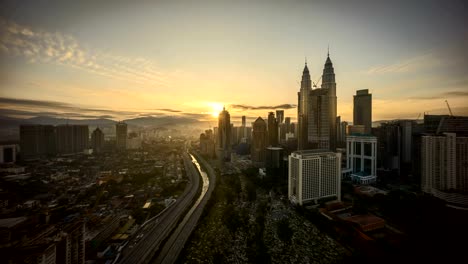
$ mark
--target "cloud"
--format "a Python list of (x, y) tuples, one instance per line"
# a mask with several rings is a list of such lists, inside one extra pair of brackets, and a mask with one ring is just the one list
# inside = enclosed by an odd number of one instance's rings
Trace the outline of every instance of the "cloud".
[(365, 73), (371, 75), (376, 74), (399, 73), (405, 73), (417, 71), (425, 68), (434, 67), (440, 65), (441, 61), (437, 59), (435, 55), (431, 53), (426, 54), (422, 55), (391, 64), (374, 66), (365, 71)]
[(427, 100), (440, 99), (454, 97), (468, 97), (468, 91), (448, 91), (436, 95), (430, 96), (421, 96), (409, 97), (409, 99), (418, 100)]
[(8, 109), (0, 108), (0, 116), (7, 117), (14, 117), (23, 119), (27, 118), (38, 117), (49, 117), (69, 119), (69, 118), (86, 119), (111, 119), (115, 116), (107, 115), (97, 115), (85, 114), (75, 113), (71, 112), (65, 113), (50, 111), (32, 111), (24, 110)]
[(175, 113), (179, 113), (183, 111), (172, 109), (165, 108), (161, 108), (159, 109), (154, 109), (158, 111), (168, 112)]
[(115, 79), (141, 84), (156, 86), (166, 86), (168, 83), (168, 75), (162, 73), (158, 70), (153, 62), (143, 58), (133, 57), (127, 57), (84, 48), (73, 36), (57, 32), (53, 33), (31, 28), (0, 17), (0, 52), (13, 56), (24, 57), (31, 63), (51, 63), (60, 65), (64, 65), (86, 71), (95, 74)]
[(292, 104), (284, 104), (272, 106), (255, 106), (240, 104), (231, 104), (230, 106), (233, 108), (245, 110), (261, 110), (286, 109), (292, 109), (296, 107), (296, 105)]
[[(117, 110), (83, 107), (61, 102), (24, 99), (0, 97), (0, 116), (21, 118), (42, 117), (49, 117), (67, 119), (123, 119), (146, 118), (155, 118), (162, 122), (171, 123), (177, 123), (201, 121), (213, 118), (211, 114), (186, 112), (179, 110), (164, 108), (155, 110), (159, 112), (145, 111), (146, 112), (137, 111), (121, 111)], [(168, 113), (160, 113), (161, 109)]]
[(54, 116), (64, 116), (84, 118), (113, 118), (116, 116), (128, 116), (135, 115), (135, 112), (131, 111), (119, 111), (106, 109), (90, 108), (77, 106), (66, 103), (53, 101), (36, 100), (12, 98), (0, 97), (0, 109), (3, 113), (7, 113), (7, 110), (15, 109), (16, 112), (11, 115), (18, 115), (37, 116), (41, 115)]

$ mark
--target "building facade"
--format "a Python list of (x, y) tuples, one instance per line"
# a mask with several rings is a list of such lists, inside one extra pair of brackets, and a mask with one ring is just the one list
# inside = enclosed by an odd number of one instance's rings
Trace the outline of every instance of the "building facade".
[(288, 196), (291, 202), (302, 205), (307, 202), (317, 202), (321, 199), (335, 198), (341, 200), (341, 154), (333, 152), (316, 150), (307, 150), (294, 152), (288, 158), (289, 165), (288, 180)]
[(120, 122), (116, 123), (116, 148), (119, 150), (125, 150), (127, 145), (127, 124), (123, 122)]
[(373, 136), (352, 135), (347, 137), (346, 144), (346, 153), (347, 157), (346, 162), (346, 168), (343, 172), (343, 177), (347, 178), (350, 177), (352, 181), (358, 184), (372, 184), (376, 182), (377, 178), (377, 138)]
[(264, 163), (265, 161), (266, 150), (267, 144), (268, 139), (267, 126), (266, 122), (260, 117), (258, 117), (256, 121), (252, 124), (252, 138), (251, 155), (251, 159), (253, 163)]
[(46, 155), (51, 155), (56, 154), (56, 143), (57, 139), (56, 134), (56, 128), (51, 125), (20, 125), (20, 150), (22, 158), (34, 158)]
[(89, 130), (88, 125), (70, 125), (66, 124), (64, 125), (58, 125), (56, 128), (56, 137), (57, 139), (56, 144), (57, 154), (68, 154), (81, 153), (88, 148), (89, 140)]
[(284, 110), (276, 110), (276, 119), (278, 124), (282, 124), (284, 121)]
[(279, 132), (277, 119), (275, 117), (274, 112), (270, 112), (268, 116), (268, 145), (271, 146), (278, 146), (279, 140), (278, 132)]
[(364, 125), (364, 133), (370, 135), (372, 126), (372, 94), (369, 93), (367, 88), (362, 90), (357, 90), (354, 96), (353, 113), (353, 125)]
[(215, 157), (215, 148), (214, 135), (212, 130), (210, 128), (200, 135), (200, 152), (202, 155), (206, 155), (211, 158)]
[(468, 136), (458, 137), (456, 133), (443, 133), (441, 134), (426, 135), (422, 136), (421, 155), (421, 187), (422, 191), (433, 195), (444, 200), (451, 205), (455, 206), (468, 207), (468, 153)]
[(231, 152), (231, 130), (230, 115), (228, 111), (227, 112), (223, 106), (223, 110), (219, 113), (218, 120), (218, 124), (217, 143), (216, 141), (217, 147), (217, 155), (218, 159), (226, 161), (230, 160)]
[(102, 152), (104, 145), (104, 134), (100, 128), (97, 128), (92, 132), (91, 137), (91, 147), (93, 148), (93, 152), (95, 153), (99, 153)]
[(16, 161), (17, 149), (17, 145), (15, 144), (7, 144), (5, 145), (0, 145), (0, 164), (9, 163), (15, 163)]

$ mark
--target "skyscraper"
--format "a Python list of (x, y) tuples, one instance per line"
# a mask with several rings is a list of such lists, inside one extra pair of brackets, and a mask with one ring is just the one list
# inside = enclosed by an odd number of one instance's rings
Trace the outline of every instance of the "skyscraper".
[(312, 90), (311, 83), (310, 74), (306, 63), (303, 73), (300, 91), (298, 93), (298, 129), (297, 133), (298, 139), (298, 149), (325, 149), (336, 150), (336, 136), (337, 132), (336, 127), (337, 102), (335, 77), (333, 65), (328, 54), (324, 67), (322, 77), (322, 83), (321, 88), (317, 88), (315, 84)]
[(297, 117), (298, 121), (297, 133), (298, 143), (298, 150), (301, 150), (309, 148), (308, 139), (308, 133), (309, 111), (309, 103), (310, 99), (309, 97), (311, 90), (311, 80), (309, 70), (307, 66), (307, 61), (306, 63), (303, 72), (300, 91), (298, 93), (298, 113)]
[(228, 160), (230, 159), (231, 151), (231, 130), (230, 115), (228, 111), (227, 112), (223, 106), (223, 110), (219, 113), (218, 119), (218, 123), (217, 146), (217, 153), (218, 159), (223, 160)]
[(372, 94), (369, 94), (368, 89), (364, 89), (362, 90), (357, 90), (354, 96), (353, 117), (353, 125), (364, 125), (364, 134), (371, 134), (372, 122)]
[(276, 110), (276, 119), (278, 124), (282, 124), (284, 121), (284, 110)]
[(247, 142), (248, 137), (247, 133), (246, 120), (246, 116), (242, 116), (242, 123), (241, 128), (240, 126), (238, 133), (239, 131), (239, 142)]
[(274, 112), (270, 112), (268, 116), (268, 145), (271, 146), (277, 146), (278, 144), (278, 124), (276, 118), (275, 120)]
[(286, 117), (285, 120), (286, 129), (286, 133), (290, 133), (291, 131), (291, 119), (290, 117)]
[(93, 152), (95, 153), (99, 153), (102, 151), (104, 144), (104, 134), (99, 127), (92, 132), (91, 139), (91, 147), (93, 148)]
[(267, 145), (267, 140), (268, 136), (267, 131), (267, 125), (265, 121), (260, 117), (258, 117), (251, 127), (253, 127), (252, 138), (252, 143), (251, 156), (252, 162), (257, 163), (261, 163), (265, 162), (266, 149)]
[(116, 123), (116, 145), (117, 149), (121, 150), (125, 150), (126, 149), (127, 133), (127, 124), (123, 122), (120, 122)]

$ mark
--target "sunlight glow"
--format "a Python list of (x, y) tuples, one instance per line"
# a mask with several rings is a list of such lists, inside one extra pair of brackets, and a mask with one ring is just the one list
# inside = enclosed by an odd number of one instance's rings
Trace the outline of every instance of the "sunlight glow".
[(219, 113), (223, 110), (223, 106), (224, 107), (222, 103), (212, 102), (211, 102), (207, 105), (211, 108), (211, 112), (210, 112), (213, 117), (218, 117)]

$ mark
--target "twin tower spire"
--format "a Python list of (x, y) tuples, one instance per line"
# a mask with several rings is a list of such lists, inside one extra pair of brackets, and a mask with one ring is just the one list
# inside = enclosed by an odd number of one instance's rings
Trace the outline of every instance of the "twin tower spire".
[[(321, 79), (322, 81), (322, 88), (329, 88), (323, 85), (327, 86), (326, 84), (335, 82), (335, 77), (333, 65), (331, 61), (329, 53), (329, 49), (328, 49), (326, 62), (325, 63), (322, 76), (318, 79), (316, 83), (314, 83), (314, 87), (317, 87), (316, 86)], [(305, 66), (303, 72), (301, 84), (301, 90), (305, 89), (309, 90), (312, 89), (312, 83), (309, 70), (307, 64), (307, 56), (305, 59)]]

